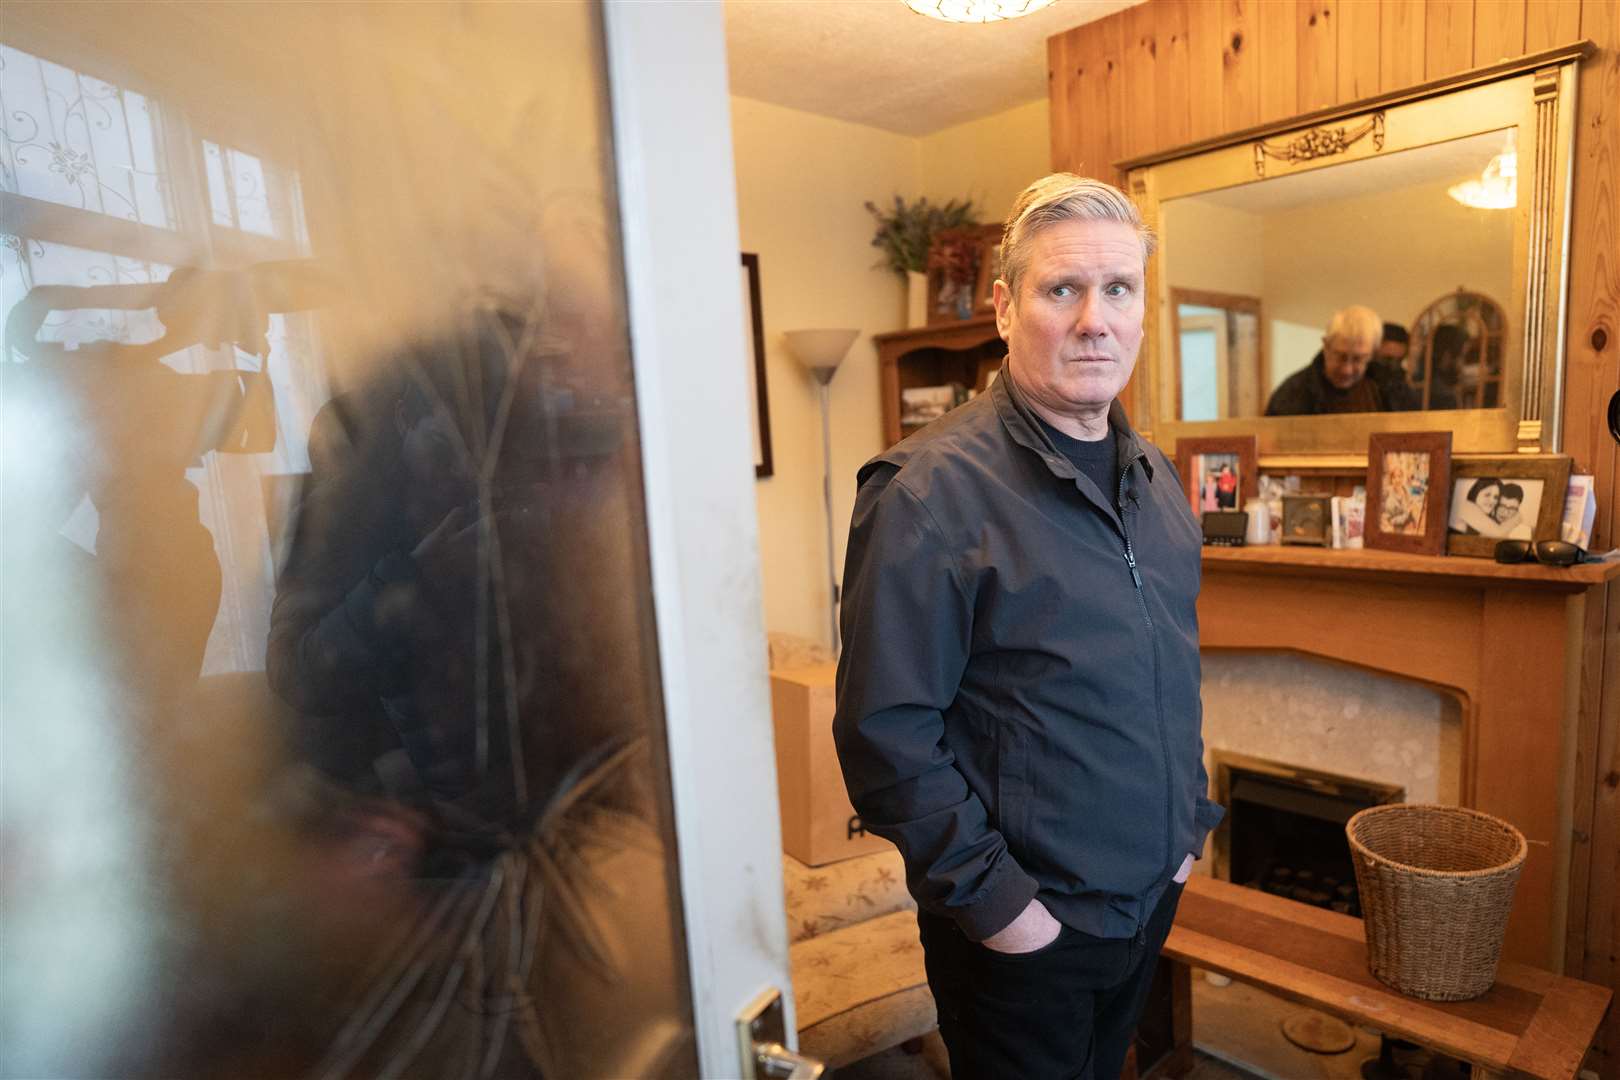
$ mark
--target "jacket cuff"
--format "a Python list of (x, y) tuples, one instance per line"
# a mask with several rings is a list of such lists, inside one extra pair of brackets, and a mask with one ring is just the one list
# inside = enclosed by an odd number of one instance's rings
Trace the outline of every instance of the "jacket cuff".
[(1018, 866), (1009, 855), (1004, 854), (1002, 860), (991, 872), (991, 880), (972, 904), (952, 910), (948, 913), (967, 937), (975, 942), (982, 941), (1010, 925), (1022, 912), (1038, 892), (1038, 883)]
[(1219, 804), (1201, 796), (1197, 800), (1195, 811), (1195, 843), (1193, 853), (1195, 857), (1201, 857), (1209, 833), (1222, 822), (1227, 810)]

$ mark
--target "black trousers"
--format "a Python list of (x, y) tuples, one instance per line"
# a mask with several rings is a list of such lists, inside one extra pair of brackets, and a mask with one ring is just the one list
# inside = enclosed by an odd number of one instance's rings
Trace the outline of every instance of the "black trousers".
[(1153, 978), (1157, 958), (1171, 927), (1183, 886), (1172, 884), (1135, 938), (1104, 940), (1065, 926), (1051, 944), (1027, 954), (1002, 954), (969, 940), (950, 919), (918, 912), (928, 981), (937, 1006), (940, 1031), (948, 1052), (953, 1080), (1118, 1080)]

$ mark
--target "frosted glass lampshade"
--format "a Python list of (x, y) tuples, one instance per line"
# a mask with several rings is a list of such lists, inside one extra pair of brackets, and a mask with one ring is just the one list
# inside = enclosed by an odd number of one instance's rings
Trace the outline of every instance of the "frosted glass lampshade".
[(800, 364), (817, 374), (835, 371), (860, 333), (858, 329), (810, 329), (785, 332), (788, 348)]
[(1015, 18), (1030, 14), (1051, 4), (1054, 0), (903, 0), (909, 8), (918, 13), (941, 21), (961, 23), (985, 23)]

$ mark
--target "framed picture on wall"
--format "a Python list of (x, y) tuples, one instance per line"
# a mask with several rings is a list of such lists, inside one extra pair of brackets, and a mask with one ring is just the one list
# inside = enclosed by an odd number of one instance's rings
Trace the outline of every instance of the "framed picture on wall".
[(1252, 436), (1181, 438), (1176, 441), (1176, 463), (1193, 513), (1197, 517), (1208, 511), (1241, 511), (1247, 500), (1257, 496), (1258, 480), (1256, 438)]
[(1453, 461), (1450, 508), (1447, 520), (1446, 554), (1492, 558), (1497, 542), (1502, 539), (1559, 540), (1571, 459), (1562, 455), (1503, 455), (1487, 457), (1470, 456)]
[(1365, 529), (1365, 546), (1414, 554), (1442, 555), (1446, 544), (1446, 512), (1450, 490), (1450, 454), (1452, 433), (1448, 432), (1375, 433), (1370, 436)]
[(748, 362), (749, 398), (752, 404), (751, 421), (756, 479), (770, 477), (773, 473), (763, 328), (760, 294), (759, 259), (757, 254), (743, 252), (741, 256), (741, 291), (744, 314), (744, 336)]

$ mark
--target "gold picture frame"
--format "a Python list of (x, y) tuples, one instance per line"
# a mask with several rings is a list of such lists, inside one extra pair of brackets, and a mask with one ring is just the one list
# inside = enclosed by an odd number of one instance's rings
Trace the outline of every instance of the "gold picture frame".
[[(1408, 90), (1375, 96), (1117, 164), (1147, 223), (1160, 233), (1160, 253), (1149, 261), (1145, 342), (1139, 367), (1138, 426), (1163, 445), (1190, 437), (1256, 433), (1262, 470), (1273, 473), (1320, 468), (1364, 468), (1364, 450), (1371, 435), (1424, 428), (1450, 431), (1458, 453), (1553, 453), (1561, 449), (1562, 340), (1559, 316), (1565, 295), (1566, 235), (1577, 63), (1593, 51), (1590, 42), (1582, 42), (1464, 73)], [(1503, 298), (1509, 321), (1504, 337), (1510, 348), (1501, 407), (1309, 416), (1246, 416), (1206, 421), (1181, 421), (1175, 411), (1170, 286), (1164, 267), (1178, 255), (1178, 236), (1165, 228), (1165, 203), (1177, 198), (1228, 192), (1487, 134), (1512, 131), (1518, 146), (1517, 202), (1513, 208), (1511, 294)]]

